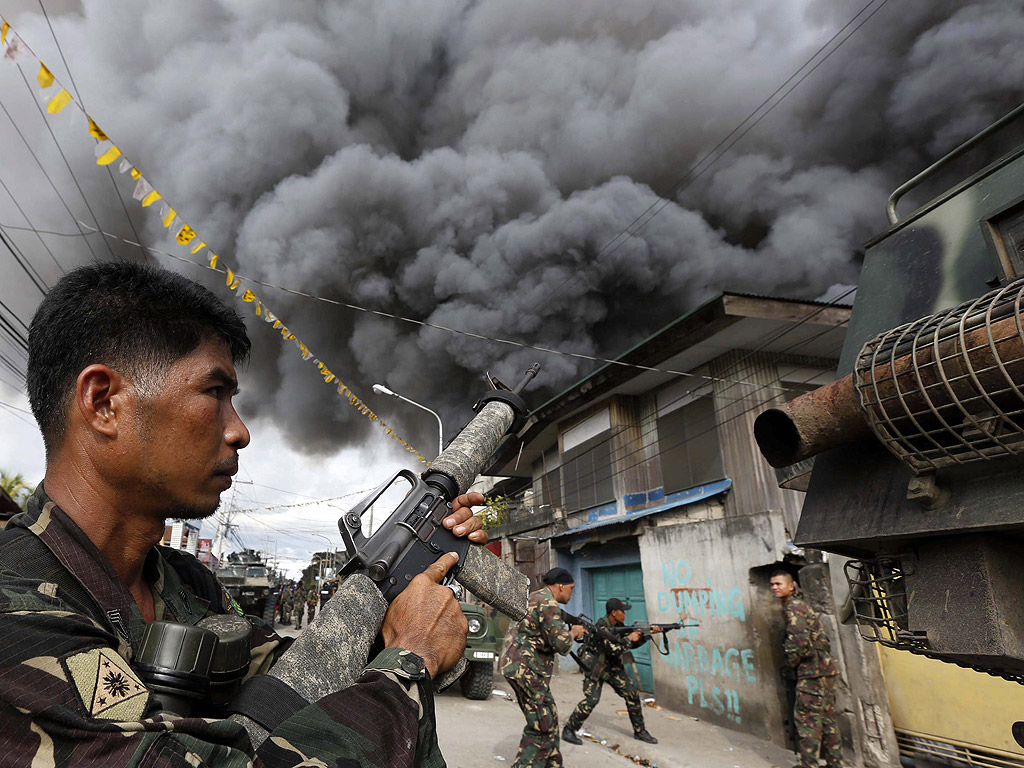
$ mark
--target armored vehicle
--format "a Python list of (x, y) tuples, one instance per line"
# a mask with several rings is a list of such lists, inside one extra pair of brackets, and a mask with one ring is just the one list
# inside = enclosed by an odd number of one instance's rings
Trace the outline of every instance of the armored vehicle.
[(488, 616), (489, 612), (501, 616), (491, 608), (461, 601), (460, 605), (469, 623), (469, 628), (464, 656), (469, 663), (469, 667), (460, 680), (463, 695), (467, 698), (477, 700), (487, 699), (491, 694), (494, 665), (499, 655), (502, 635), (496, 631), (496, 626)]
[(274, 601), (271, 597), (271, 586), (269, 570), (259, 553), (253, 550), (246, 550), (229, 554), (226, 565), (218, 570), (217, 578), (246, 614), (260, 617), (269, 622), (273, 622)]
[(888, 201), (889, 228), (869, 242), (839, 371), (845, 378), (760, 414), (753, 429), (763, 454), (782, 474), (806, 472), (814, 458), (796, 542), (845, 555), (853, 609), (868, 640), (1024, 682), (1024, 609), (1019, 588), (1024, 579), (1024, 473), (1024, 203), (1024, 143), (906, 216), (897, 212), (899, 197), (1012, 122), (1019, 142), (1024, 115), (1023, 105), (897, 189)]

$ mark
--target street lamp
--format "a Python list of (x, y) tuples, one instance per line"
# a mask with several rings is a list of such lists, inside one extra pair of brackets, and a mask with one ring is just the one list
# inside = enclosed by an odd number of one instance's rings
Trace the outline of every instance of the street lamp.
[[(315, 533), (311, 533), (311, 535), (324, 539), (328, 544), (330, 548), (329, 550), (325, 551), (325, 556), (329, 551), (332, 556), (332, 567), (336, 567), (336, 559), (337, 557), (333, 542), (325, 535)], [(320, 578), (319, 582), (322, 582), (325, 574), (324, 564), (322, 559), (319, 564)]]
[(422, 409), (432, 414), (437, 419), (439, 430), (439, 441), (438, 456), (443, 450), (443, 427), (441, 418), (436, 412), (419, 403), (414, 401), (395, 392), (382, 384), (374, 384), (372, 387), (373, 391), (379, 394), (392, 396)]

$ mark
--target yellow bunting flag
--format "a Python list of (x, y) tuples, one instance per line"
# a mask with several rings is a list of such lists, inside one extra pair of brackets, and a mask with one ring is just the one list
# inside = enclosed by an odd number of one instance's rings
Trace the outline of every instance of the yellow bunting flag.
[(60, 92), (48, 103), (47, 112), (51, 114), (59, 114), (72, 100), (71, 94), (67, 90), (62, 88)]
[[(386, 436), (417, 457), (420, 463), (430, 463), (416, 449), (401, 437), (337, 377), (322, 361), (318, 360), (303, 342), (249, 289), (241, 289), (241, 280), (231, 268), (219, 266), (226, 274), (225, 284), (229, 290), (236, 291), (243, 302), (255, 304), (256, 315), (272, 326), (286, 342), (294, 342), (304, 361), (313, 361), (325, 383), (336, 387), (337, 393), (362, 415), (379, 426)], [(108, 166), (121, 157), (118, 169), (121, 174), (129, 173), (135, 184), (132, 197), (144, 207), (149, 207), (162, 200), (162, 195), (156, 191), (91, 117), (78, 108), (71, 113), (79, 118), (87, 117), (89, 134), (97, 141), (95, 152), (97, 165)], [(158, 208), (164, 228), (174, 232), (177, 243), (189, 247), (192, 254), (198, 254), (206, 248), (209, 269), (218, 270), (219, 258), (191, 226), (180, 221), (176, 211), (164, 201)], [(5, 19), (0, 18), (0, 45), (6, 46), (5, 57), (13, 62), (32, 53)], [(55, 96), (36, 92), (37, 98), (46, 105), (47, 113), (60, 114), (74, 100), (71, 94), (58, 83)], [(47, 66), (40, 61), (36, 80), (42, 90), (51, 88), (57, 80)], [(180, 225), (171, 230), (177, 220)]]
[(91, 117), (89, 117), (89, 133), (99, 141), (105, 141), (109, 140), (107, 136)]
[(121, 150), (112, 144), (109, 148), (97, 157), (97, 165), (105, 166), (113, 163), (116, 159), (122, 155)]
[(190, 226), (186, 224), (181, 229), (175, 238), (179, 244), (186, 245), (196, 238), (197, 234)]
[(51, 87), (54, 81), (54, 77), (51, 71), (40, 61), (40, 69), (37, 75), (37, 80), (42, 88), (46, 88)]

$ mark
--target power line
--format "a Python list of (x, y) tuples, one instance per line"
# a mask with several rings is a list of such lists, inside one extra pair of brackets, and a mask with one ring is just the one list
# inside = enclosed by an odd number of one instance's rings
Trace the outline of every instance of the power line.
[[(4, 103), (0, 98), (0, 108), (5, 114), (45, 177), (71, 219), (77, 225), (78, 221), (65, 199), (58, 189), (55, 183), (43, 164), (32, 148), (27, 138), (14, 120)], [(89, 248), (94, 260), (99, 261), (94, 250), (93, 252), (92, 246), (88, 239), (80, 232), (78, 236), (82, 237)], [(22, 76), (24, 80), (23, 72)]]
[[(884, 0), (843, 39), (784, 93), (780, 98), (759, 116), (759, 112), (813, 61), (878, 0), (870, 0), (852, 18), (809, 58), (801, 66), (712, 149), (704, 155), (674, 184), (669, 193), (673, 197), (677, 196), (703, 175), (779, 105), (801, 84), (872, 18), (889, 0)], [(627, 241), (638, 234), (652, 219), (673, 202), (668, 196), (659, 196), (659, 200), (655, 201), (595, 254), (593, 261), (597, 261), (604, 255), (613, 253)], [(581, 278), (582, 272), (578, 271), (571, 277), (567, 278), (552, 291), (536, 303), (522, 316), (533, 316), (541, 305), (558, 296), (566, 285), (573, 284)], [(708, 164), (698, 172), (694, 173), (704, 162)], [(752, 120), (749, 126), (743, 127)]]
[[(26, 213), (0, 176), (0, 185), (8, 195), (31, 229), (35, 227)], [(53, 261), (61, 272), (66, 273), (63, 267), (59, 262), (48, 245), (37, 230), (35, 233), (40, 243), (50, 256)]]
[(31, 265), (24, 257), (16, 247), (5, 232), (0, 227), (0, 241), (12, 256), (17, 264), (28, 277), (35, 287), (44, 295), (47, 293), (48, 287)]
[[(699, 379), (710, 382), (729, 382), (733, 380), (682, 371), (630, 363), (621, 360), (572, 352), (481, 334), (382, 311), (289, 288), (235, 272), (238, 279), (305, 298), (353, 310), (485, 341), (513, 346), (545, 353), (653, 372), (663, 373), (676, 376)], [(210, 269), (207, 265), (149, 246), (143, 246), (149, 251), (195, 267)], [(98, 230), (104, 236), (125, 242), (130, 245), (140, 245), (135, 242), (125, 240), (114, 234)], [(225, 269), (216, 268), (211, 271), (226, 275)], [(733, 383), (748, 385), (757, 385), (753, 382), (737, 381)], [(80, 226), (90, 228), (85, 223), (78, 222)], [(785, 387), (776, 387), (782, 391), (786, 391)], [(66, 233), (49, 233), (70, 236)]]
[[(65, 165), (85, 205), (97, 228), (101, 226), (66, 156), (39, 102), (25, 74), (22, 66), (18, 64), (18, 70), (35, 106)], [(103, 240), (112, 259), (116, 258), (108, 242)], [(91, 245), (87, 239), (86, 242), (91, 249)]]
[[(71, 70), (65, 57), (63, 49), (51, 22), (42, 0), (38, 0), (39, 5), (56, 46), (75, 93), (75, 97), (84, 112), (85, 106)], [(106, 172), (127, 220), (135, 238), (141, 242), (141, 238), (129, 213), (120, 190), (117, 185), (110, 167), (106, 166)], [(145, 251), (140, 245), (140, 251), (145, 260), (146, 255)]]

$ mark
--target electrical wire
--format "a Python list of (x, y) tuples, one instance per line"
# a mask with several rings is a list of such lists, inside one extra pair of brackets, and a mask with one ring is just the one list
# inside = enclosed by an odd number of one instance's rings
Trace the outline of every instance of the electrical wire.
[[(17, 68), (35, 106), (65, 165), (97, 229), (101, 227), (88, 199), (83, 190), (64, 152), (63, 148), (57, 138), (48, 119), (40, 104), (24, 71), (22, 65), (18, 64)], [(117, 260), (108, 242), (103, 240), (112, 259)]]
[(57, 259), (55, 255), (43, 238), (39, 231), (35, 231), (31, 220), (18, 201), (0, 176), (0, 185), (11, 199), (17, 209), (31, 229), (35, 232), (37, 238), (42, 246), (47, 252), (62, 274), (67, 272)]
[[(758, 117), (760, 111), (813, 61), (878, 0), (870, 0), (853, 17), (737, 126), (713, 148), (698, 160), (671, 188), (669, 196), (676, 197), (702, 176), (780, 104), (888, 3), (884, 0), (844, 38), (801, 77), (773, 104)], [(623, 244), (643, 230), (650, 221), (674, 201), (667, 196), (659, 196), (659, 200), (655, 201), (595, 254), (592, 262), (617, 251)], [(584, 273), (578, 270), (572, 277), (568, 277), (551, 292), (543, 297), (521, 316), (534, 316), (540, 306), (559, 296), (566, 285), (575, 284)], [(696, 169), (710, 159), (703, 169), (695, 173)], [(753, 119), (749, 126), (742, 127)]]
[[(66, 71), (75, 94), (75, 98), (82, 110), (87, 111), (85, 106), (60, 42), (56, 34), (42, 0), (37, 0)], [(106, 165), (105, 169), (134, 236), (140, 242), (141, 238), (130, 215), (110, 167)], [(146, 257), (145, 250), (140, 246), (140, 251), (145, 261)]]
[(42, 295), (46, 294), (48, 287), (31, 265), (14, 245), (7, 234), (0, 227), (0, 241), (12, 256), (18, 265)]
[[(77, 219), (63, 196), (60, 192), (52, 178), (31, 146), (27, 138), (17, 124), (4, 103), (0, 98), (0, 110), (2, 110), (19, 136), (45, 177), (71, 219), (77, 226), (78, 222)], [(85, 234), (80, 232), (76, 237), (81, 237), (86, 243), (95, 261), (99, 260), (89, 241), (84, 235)], [(25, 78), (23, 72), (21, 77)]]

